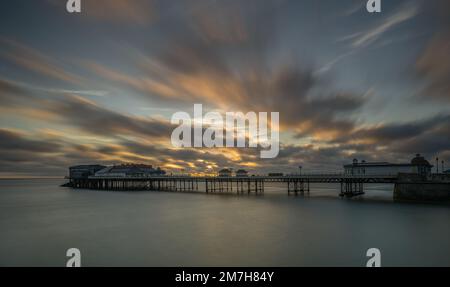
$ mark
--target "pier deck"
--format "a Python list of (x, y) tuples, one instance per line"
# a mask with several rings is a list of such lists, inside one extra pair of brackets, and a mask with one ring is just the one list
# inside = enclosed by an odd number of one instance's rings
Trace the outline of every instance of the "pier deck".
[(340, 196), (345, 196), (350, 197), (364, 193), (364, 185), (376, 183), (395, 183), (397, 179), (397, 175), (374, 176), (364, 175), (359, 176), (339, 174), (310, 174), (308, 175), (269, 176), (228, 177), (186, 176), (162, 176), (140, 177), (102, 177), (94, 176), (79, 179), (71, 178), (67, 186), (78, 188), (117, 191), (150, 190), (159, 191), (203, 191), (207, 193), (214, 192), (263, 193), (266, 182), (277, 182), (286, 184), (288, 193), (297, 193), (310, 192), (310, 183), (333, 183), (340, 184)]

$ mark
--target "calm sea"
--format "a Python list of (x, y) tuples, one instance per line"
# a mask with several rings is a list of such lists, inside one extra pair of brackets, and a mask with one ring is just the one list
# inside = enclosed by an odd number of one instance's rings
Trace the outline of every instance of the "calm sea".
[(338, 198), (338, 187), (331, 185), (311, 185), (311, 194), (302, 196), (288, 196), (284, 186), (266, 186), (266, 192), (261, 196), (250, 195), (154, 192), (115, 192), (80, 190), (58, 187), (64, 180), (0, 180), (0, 266), (65, 266), (67, 248), (80, 248), (83, 266), (365, 266), (367, 248), (380, 248), (382, 266), (450, 266), (450, 206), (444, 205), (394, 203), (392, 199), (392, 185), (370, 186), (363, 197), (351, 199)]

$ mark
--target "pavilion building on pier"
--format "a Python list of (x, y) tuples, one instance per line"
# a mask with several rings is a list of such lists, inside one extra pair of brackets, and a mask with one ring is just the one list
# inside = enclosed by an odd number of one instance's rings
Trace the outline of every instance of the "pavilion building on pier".
[(366, 175), (370, 176), (383, 175), (397, 175), (400, 173), (417, 174), (421, 176), (427, 176), (431, 175), (431, 170), (433, 166), (422, 156), (420, 154), (416, 154), (416, 156), (412, 159), (410, 163), (400, 163), (378, 162), (367, 162), (363, 160), (359, 163), (357, 159), (354, 159), (352, 164), (348, 164), (344, 165), (344, 173), (347, 175), (363, 176)]

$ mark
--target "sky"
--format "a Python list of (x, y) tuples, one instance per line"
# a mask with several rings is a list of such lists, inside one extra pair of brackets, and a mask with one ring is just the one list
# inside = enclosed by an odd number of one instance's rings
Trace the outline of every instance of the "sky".
[[(450, 163), (450, 7), (449, 1), (383, 0), (381, 13), (367, 13), (365, 0), (248, 0), (244, 1), (232, 0), (82, 0), (82, 12), (70, 14), (65, 10), (66, 0), (13, 0), (2, 3), (0, 14), (0, 177), (65, 176), (70, 165), (98, 163), (107, 165), (133, 162), (160, 166), (172, 173), (211, 174), (225, 167), (236, 169), (243, 168), (254, 174), (273, 172), (296, 172), (300, 164), (305, 172), (322, 172), (339, 171), (354, 158), (369, 161), (409, 162), (416, 153), (422, 153), (433, 165), (437, 156), (449, 169)], [(261, 159), (257, 148), (174, 148), (169, 140), (175, 126), (169, 122), (173, 113), (183, 111), (193, 114), (193, 104), (202, 104), (205, 110), (224, 112), (280, 112), (280, 153), (275, 159)]]

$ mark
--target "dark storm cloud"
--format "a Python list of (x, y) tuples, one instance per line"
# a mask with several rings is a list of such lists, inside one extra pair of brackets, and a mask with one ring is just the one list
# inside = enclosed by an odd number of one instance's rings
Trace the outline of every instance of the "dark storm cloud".
[(0, 172), (6, 174), (12, 174), (28, 176), (30, 175), (37, 176), (46, 176), (50, 175), (57, 176), (62, 176), (67, 175), (68, 167), (76, 163), (97, 163), (112, 164), (113, 162), (102, 159), (102, 155), (95, 153), (77, 152), (73, 150), (69, 144), (62, 149), (55, 153), (51, 153), (28, 150), (16, 150), (13, 152), (6, 150), (0, 148)]
[(27, 173), (38, 176), (41, 175), (58, 174), (63, 175), (63, 162), (59, 153), (63, 152), (63, 147), (60, 143), (52, 142), (41, 139), (35, 139), (23, 133), (11, 130), (0, 129), (0, 172), (16, 174), (19, 173)]
[[(450, 148), (450, 115), (439, 115), (424, 120), (402, 123), (394, 123), (375, 126), (369, 128), (359, 129), (345, 136), (340, 137), (330, 142), (337, 145), (336, 154), (343, 158), (348, 158), (352, 157), (369, 160), (398, 162), (401, 161), (409, 161), (412, 156), (417, 153), (421, 153), (428, 157), (433, 157), (440, 154), (443, 159), (450, 160), (448, 157)], [(381, 152), (373, 152), (377, 150)]]
[(246, 92), (244, 105), (251, 110), (276, 111), (280, 112), (280, 119), (281, 125), (300, 132), (299, 136), (304, 136), (316, 131), (326, 131), (330, 130), (343, 132), (351, 130), (355, 124), (350, 120), (346, 119), (340, 119), (339, 116), (342, 112), (353, 112), (362, 106), (365, 100), (362, 95), (354, 95), (350, 93), (342, 93), (334, 91), (329, 92), (325, 92), (325, 95), (314, 95), (312, 92), (313, 89), (321, 86), (322, 82), (318, 79), (314, 77), (311, 70), (306, 70), (291, 66), (283, 68), (274, 75), (267, 76), (259, 75), (259, 79), (255, 81), (252, 79), (242, 83)]
[(67, 174), (67, 169), (60, 166), (54, 166), (51, 161), (47, 162), (46, 161), (34, 162), (19, 163), (15, 162), (13, 163), (5, 161), (0, 160), (0, 172), (3, 178), (8, 178), (9, 176), (14, 177), (21, 177), (19, 176), (28, 177), (53, 176), (57, 176), (61, 178)]
[[(118, 151), (113, 149), (108, 145), (76, 144), (69, 139), (62, 136), (55, 138), (46, 137), (41, 135), (39, 140), (33, 138), (34, 135), (0, 129), (0, 172), (7, 174), (17, 174), (26, 176), (31, 175), (51, 175), (62, 176), (67, 174), (68, 167), (77, 163), (84, 164), (96, 163), (107, 164), (111, 164), (122, 161), (117, 158), (110, 158)], [(124, 148), (120, 146), (115, 146), (123, 152)]]
[(53, 152), (57, 151), (62, 147), (58, 144), (40, 140), (31, 139), (24, 137), (21, 133), (14, 131), (4, 129), (0, 129), (0, 149), (4, 151), (6, 150), (11, 152), (15, 151), (19, 151), (23, 150), (31, 152)]
[(113, 135), (128, 134), (150, 137), (169, 137), (173, 128), (167, 121), (158, 120), (146, 118), (140, 118), (110, 110), (96, 104), (81, 97), (68, 95), (63, 99), (52, 102), (47, 105), (46, 109), (59, 117), (64, 122), (69, 125), (75, 126), (86, 132), (98, 135), (115, 136)]
[(439, 115), (424, 120), (402, 123), (393, 123), (375, 126), (367, 128), (358, 129), (349, 135), (338, 139), (333, 142), (338, 142), (343, 143), (358, 140), (363, 141), (368, 140), (381, 145), (386, 145), (396, 141), (401, 141), (420, 136), (431, 130), (433, 130), (445, 123), (450, 121), (450, 116), (446, 115)]
[(167, 121), (133, 116), (117, 112), (103, 107), (95, 103), (80, 96), (62, 93), (57, 91), (51, 92), (46, 92), (46, 98), (41, 96), (42, 92), (31, 87), (24, 87), (15, 83), (0, 79), (0, 99), (3, 107), (7, 107), (13, 105), (17, 107), (35, 109), (40, 112), (43, 112), (60, 122), (76, 127), (84, 131), (96, 135), (117, 136), (115, 135), (129, 134), (147, 137), (169, 137), (174, 127)]
[(421, 151), (419, 152), (425, 153), (433, 155), (450, 151), (450, 116), (441, 118), (442, 121), (436, 123), (432, 126), (430, 126), (421, 134), (415, 137), (412, 137), (406, 140), (397, 142), (392, 148), (393, 151), (401, 153), (416, 152)]

